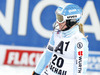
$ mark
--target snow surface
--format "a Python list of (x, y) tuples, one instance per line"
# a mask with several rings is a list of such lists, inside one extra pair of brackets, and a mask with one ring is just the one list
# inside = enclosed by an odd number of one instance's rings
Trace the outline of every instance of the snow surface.
[[(25, 67), (11, 66), (4, 65), (2, 66), (1, 64), (0, 69), (0, 75), (32, 75), (32, 73), (34, 70), (34, 68), (32, 67)], [(96, 73), (98, 72), (88, 72), (87, 75), (100, 75), (100, 72)]]

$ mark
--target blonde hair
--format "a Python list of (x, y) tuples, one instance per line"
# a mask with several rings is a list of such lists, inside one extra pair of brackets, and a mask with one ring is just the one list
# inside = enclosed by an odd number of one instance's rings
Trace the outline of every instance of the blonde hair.
[(89, 36), (85, 36), (84, 29), (83, 28), (83, 24), (79, 23), (75, 24), (79, 26), (79, 31), (87, 38)]

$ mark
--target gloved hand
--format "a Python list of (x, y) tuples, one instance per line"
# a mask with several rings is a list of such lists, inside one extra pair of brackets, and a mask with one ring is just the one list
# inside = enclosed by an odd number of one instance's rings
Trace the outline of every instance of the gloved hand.
[(34, 75), (39, 75), (41, 74), (37, 74), (35, 71), (31, 74)]

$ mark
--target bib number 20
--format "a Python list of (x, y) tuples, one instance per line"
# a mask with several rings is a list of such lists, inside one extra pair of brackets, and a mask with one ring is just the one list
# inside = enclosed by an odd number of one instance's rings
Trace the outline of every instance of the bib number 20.
[(52, 64), (58, 66), (56, 67), (61, 68), (62, 67), (64, 63), (64, 59), (60, 57), (56, 57), (58, 56), (55, 54), (52, 56), (54, 57), (52, 61)]

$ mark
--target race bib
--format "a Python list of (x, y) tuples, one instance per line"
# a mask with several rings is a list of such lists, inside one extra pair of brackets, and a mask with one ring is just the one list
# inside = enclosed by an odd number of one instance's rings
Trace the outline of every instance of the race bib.
[(76, 69), (74, 69), (75, 67), (76, 62), (75, 64), (75, 59), (67, 59), (63, 57), (56, 54), (55, 53), (52, 57), (52, 59), (48, 67), (49, 67), (50, 70), (55, 73), (59, 75), (73, 75), (74, 70)]

